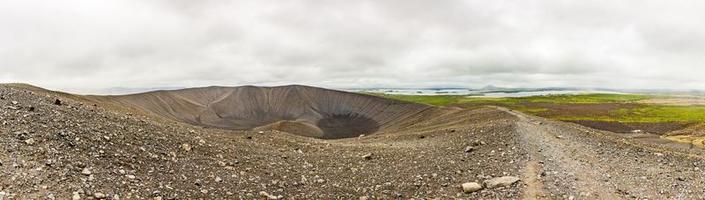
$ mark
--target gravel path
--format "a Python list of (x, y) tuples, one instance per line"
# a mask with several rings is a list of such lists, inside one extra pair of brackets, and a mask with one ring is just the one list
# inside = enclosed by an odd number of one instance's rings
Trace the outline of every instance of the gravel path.
[[(669, 152), (658, 152), (631, 142), (627, 142), (611, 133), (606, 133), (567, 123), (551, 121), (538, 117), (528, 115), (502, 108), (497, 108), (517, 117), (516, 124), (516, 130), (529, 150), (529, 160), (524, 168), (524, 181), (527, 186), (523, 194), (523, 199), (703, 199), (705, 194), (703, 187), (703, 167), (700, 159)], [(603, 134), (609, 134), (608, 138)]]

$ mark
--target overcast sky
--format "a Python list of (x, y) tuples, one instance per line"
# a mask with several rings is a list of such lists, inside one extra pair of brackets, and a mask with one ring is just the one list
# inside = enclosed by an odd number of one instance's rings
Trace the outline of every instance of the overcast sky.
[(66, 0), (56, 1), (34, 0), (0, 0), (0, 82), (25, 82), (48, 88), (80, 92), (97, 92), (107, 88), (121, 87), (128, 88), (254, 84), (259, 85), (302, 84), (339, 88), (362, 87), (481, 87), (489, 84), (512, 87), (569, 86), (623, 88), (678, 88), (705, 89), (705, 1), (615, 0), (566, 1), (498, 0), (472, 1), (392, 0), (263, 0), (241, 1), (233, 0)]

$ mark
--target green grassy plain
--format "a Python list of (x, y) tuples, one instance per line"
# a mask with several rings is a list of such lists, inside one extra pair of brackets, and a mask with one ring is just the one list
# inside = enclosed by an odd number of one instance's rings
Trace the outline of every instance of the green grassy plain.
[[(489, 105), (501, 106), (540, 116), (566, 121), (577, 120), (625, 122), (645, 122), (649, 123), (666, 122), (700, 123), (705, 122), (705, 106), (684, 106), (643, 104), (638, 101), (659, 98), (667, 98), (666, 96), (634, 94), (589, 94), (567, 95), (555, 95), (524, 97), (500, 98), (483, 97), (452, 95), (402, 95), (372, 94), (384, 97), (405, 101), (441, 106), (454, 106), (468, 108), (472, 108)], [(569, 109), (573, 107), (578, 108), (592, 105), (596, 107), (604, 105), (610, 109), (597, 112), (591, 110)]]
[(457, 95), (400, 95), (378, 94), (373, 94), (388, 98), (406, 101), (442, 106), (455, 105), (466, 103), (486, 104), (484, 103), (501, 104), (538, 103), (571, 104), (609, 103), (631, 103), (652, 98), (660, 98), (660, 96), (633, 94), (590, 94), (568, 95), (550, 95), (542, 96), (520, 97), (509, 97), (503, 98), (467, 96)]

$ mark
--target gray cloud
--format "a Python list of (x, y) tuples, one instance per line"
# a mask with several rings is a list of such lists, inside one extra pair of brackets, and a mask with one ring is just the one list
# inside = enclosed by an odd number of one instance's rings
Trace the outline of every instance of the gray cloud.
[(513, 0), (481, 1), (369, 0), (352, 1), (246, 0), (236, 1), (212, 0), (200, 1), (176, 0), (109, 0), (103, 1), (81, 0), (55, 1), (23, 0), (3, 0), (0, 6), (0, 82), (26, 82), (53, 89), (63, 89), (78, 92), (91, 92), (110, 87), (150, 87), (261, 84), (266, 85), (299, 83), (330, 87), (414, 87), (447, 86), (479, 87), (490, 84), (522, 87), (568, 86), (631, 88), (703, 88), (705, 73), (705, 26), (701, 25), (703, 2), (628, 1), (519, 1)]

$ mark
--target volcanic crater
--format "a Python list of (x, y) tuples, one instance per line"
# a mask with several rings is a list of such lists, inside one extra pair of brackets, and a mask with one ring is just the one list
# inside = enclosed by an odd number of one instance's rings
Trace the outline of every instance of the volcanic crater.
[(115, 96), (100, 96), (101, 101), (114, 103), (124, 107), (135, 108), (162, 117), (199, 126), (235, 130), (276, 130), (304, 136), (325, 139), (336, 139), (399, 131), (408, 126), (425, 121), (431, 116), (445, 114), (453, 110), (452, 109), (387, 99), (375, 96), (297, 85), (269, 87), (244, 86), (238, 87), (211, 87), (166, 91), (157, 91), (138, 94)]

